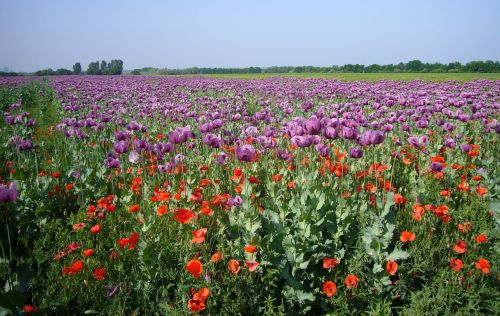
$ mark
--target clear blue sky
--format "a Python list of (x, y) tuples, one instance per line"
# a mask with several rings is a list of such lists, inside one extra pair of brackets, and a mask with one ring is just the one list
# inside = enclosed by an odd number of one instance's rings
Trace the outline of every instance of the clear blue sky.
[(287, 65), (314, 65), (319, 66), (340, 65), (348, 63), (382, 64), (419, 59), (426, 62), (441, 62), (481, 60), (500, 60), (500, 0), (424, 0), (322, 1), (224, 0), (202, 1), (188, 0), (170, 1), (84, 0), (80, 1), (64, 0), (0, 0), (0, 69), (6, 66), (16, 71), (32, 71), (43, 68), (71, 68), (75, 61), (80, 61), (85, 70), (90, 61), (98, 60), (123, 59), (125, 70), (147, 66), (174, 68), (199, 67), (233, 67)]

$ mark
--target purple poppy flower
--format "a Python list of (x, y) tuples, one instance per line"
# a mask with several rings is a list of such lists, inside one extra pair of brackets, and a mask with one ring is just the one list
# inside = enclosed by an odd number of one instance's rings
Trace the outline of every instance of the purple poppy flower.
[(177, 154), (173, 159), (173, 161), (176, 165), (179, 164), (185, 160), (185, 156), (182, 154)]
[(217, 155), (216, 162), (221, 165), (223, 165), (224, 164), (227, 157), (227, 154), (224, 152), (222, 152)]
[(128, 133), (123, 131), (118, 131), (116, 132), (115, 133), (115, 141), (126, 141), (129, 137)]
[(325, 138), (330, 139), (336, 139), (338, 137), (338, 133), (336, 129), (333, 127), (328, 126), (330, 127), (326, 127), (324, 133)]
[(360, 148), (353, 148), (349, 149), (349, 156), (352, 158), (362, 158), (363, 156), (363, 150)]
[(132, 150), (129, 154), (129, 162), (133, 163), (134, 164), (138, 162), (140, 157), (138, 152), (134, 150)]
[(222, 140), (217, 136), (210, 133), (207, 133), (203, 138), (203, 143), (204, 143), (210, 147), (215, 148), (220, 148), (222, 144)]
[(317, 144), (316, 147), (316, 149), (321, 156), (324, 157), (328, 157), (330, 154), (330, 148), (327, 146), (323, 144)]
[(462, 151), (463, 152), (469, 152), (471, 150), (471, 146), (469, 144), (465, 143), (460, 146)]
[(408, 142), (415, 147), (419, 148), (423, 148), (427, 146), (428, 144), (428, 137), (425, 135), (419, 137), (415, 136), (411, 136), (408, 138)]
[(11, 182), (12, 183), (9, 183), (8, 187), (5, 185), (0, 185), (0, 202), (4, 203), (7, 202), (15, 202), (18, 196), (18, 194), (15, 183)]
[(9, 140), (9, 144), (13, 145), (17, 145), (22, 144), (20, 143), (24, 140), (23, 139), (22, 137), (18, 135), (16, 135), (12, 136)]
[(432, 171), (437, 172), (439, 172), (443, 169), (443, 165), (441, 163), (437, 162), (432, 162), (430, 167)]
[(115, 294), (119, 292), (119, 286), (111, 286), (106, 289), (106, 293), (108, 298), (112, 298)]
[(444, 146), (448, 147), (449, 148), (454, 148), (455, 146), (455, 141), (453, 139), (449, 138), (444, 141)]
[(233, 198), (228, 199), (228, 202), (227, 202), (229, 206), (236, 206), (236, 207), (242, 204), (243, 202), (242, 198), (240, 196), (236, 196)]
[(135, 139), (134, 142), (134, 149), (139, 152), (141, 152), (148, 149), (149, 148), (149, 144), (148, 144), (147, 140), (141, 139)]
[(289, 153), (285, 150), (278, 150), (276, 153), (276, 154), (279, 159), (287, 161), (290, 160), (291, 157)]
[(357, 137), (357, 132), (355, 129), (348, 127), (343, 127), (342, 130), (342, 138), (347, 139), (356, 139)]
[(237, 147), (236, 151), (236, 155), (238, 159), (238, 160), (243, 161), (249, 162), (253, 160), (254, 157), (256, 152), (254, 148), (250, 145), (245, 145)]
[(29, 140), (23, 140), (18, 146), (20, 151), (29, 150), (33, 149), (34, 147), (34, 146), (31, 140), (27, 139)]
[(291, 143), (301, 148), (303, 148), (308, 147), (312, 145), (312, 141), (313, 139), (308, 135), (306, 136), (293, 136), (291, 139)]
[(124, 141), (119, 141), (114, 144), (114, 151), (119, 154), (122, 154), (127, 152), (128, 150), (128, 144)]
[(111, 152), (109, 153), (108, 153), (104, 163), (107, 168), (118, 168), (120, 167), (120, 163), (116, 154), (112, 152)]
[(304, 128), (307, 134), (308, 133), (310, 135), (317, 135), (320, 133), (321, 129), (321, 121), (314, 115), (313, 114), (304, 124)]

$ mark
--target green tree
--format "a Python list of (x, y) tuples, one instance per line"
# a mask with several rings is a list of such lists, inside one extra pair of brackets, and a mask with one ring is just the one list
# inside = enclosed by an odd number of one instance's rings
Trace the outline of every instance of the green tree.
[(82, 68), (80, 62), (78, 62), (73, 65), (73, 74), (78, 75), (80, 75), (82, 72)]
[(108, 69), (107, 74), (112, 75), (118, 75), (122, 74), (123, 68), (123, 61), (121, 60), (111, 60), (109, 64), (108, 65)]
[(104, 75), (108, 74), (109, 70), (108, 72), (108, 66), (106, 61), (104, 60), (101, 61), (100, 70), (100, 74)]
[(413, 61), (409, 61), (406, 65), (406, 71), (411, 72), (420, 72), (424, 70), (424, 64), (419, 60), (411, 60)]
[(100, 74), (99, 63), (98, 61), (94, 62), (89, 63), (89, 64), (88, 68), (86, 72), (88, 75), (98, 75)]
[(68, 69), (62, 68), (60, 68), (55, 71), (55, 75), (71, 75), (72, 73), (72, 71)]

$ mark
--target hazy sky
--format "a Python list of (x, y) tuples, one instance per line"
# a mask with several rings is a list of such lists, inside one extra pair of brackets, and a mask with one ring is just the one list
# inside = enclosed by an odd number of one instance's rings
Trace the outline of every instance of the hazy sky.
[(78, 60), (85, 70), (90, 61), (98, 60), (123, 59), (125, 70), (148, 66), (173, 68), (200, 67), (233, 67), (287, 65), (314, 65), (319, 66), (340, 65), (348, 63), (383, 64), (418, 59), (428, 62), (441, 62), (481, 60), (500, 60), (500, 0), (429, 0), (407, 1), (403, 0), (341, 1), (295, 1), (251, 0), (200, 1), (190, 0), (169, 1), (85, 0), (79, 1), (65, 0), (0, 0), (0, 69), (6, 66), (15, 71), (32, 71), (44, 68), (70, 68)]

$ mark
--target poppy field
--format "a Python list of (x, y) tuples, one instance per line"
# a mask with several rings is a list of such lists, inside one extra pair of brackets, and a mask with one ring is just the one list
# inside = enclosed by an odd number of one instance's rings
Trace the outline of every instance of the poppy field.
[(3, 117), (0, 126), (0, 283), (0, 314), (123, 315), (321, 315), (325, 314), (418, 315), (467, 315), (496, 314), (500, 312), (499, 276), (500, 177), (500, 81), (441, 82), (380, 80), (375, 82), (293, 78), (247, 80), (188, 77), (118, 76), (61, 76), (48, 79), (0, 78), (0, 105)]

